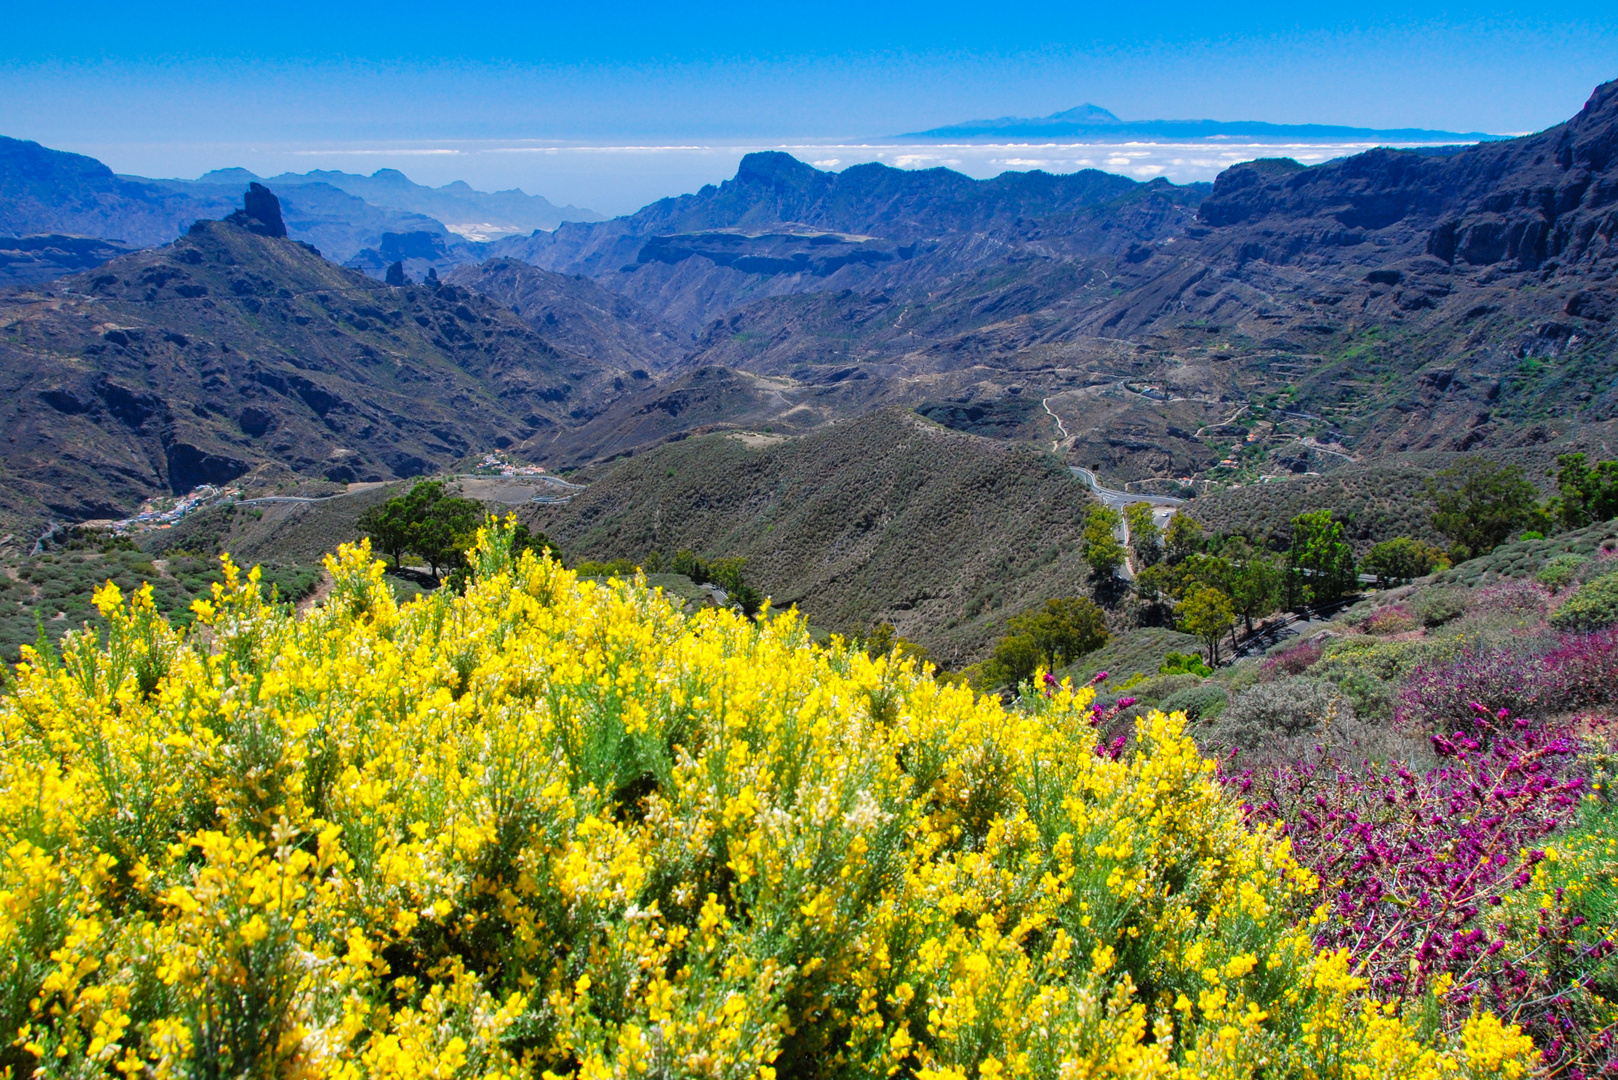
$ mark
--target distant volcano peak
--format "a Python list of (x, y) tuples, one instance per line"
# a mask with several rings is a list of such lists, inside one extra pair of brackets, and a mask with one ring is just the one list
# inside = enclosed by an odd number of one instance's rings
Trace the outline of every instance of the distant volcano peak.
[(1122, 122), (1117, 116), (1108, 110), (1090, 103), (1086, 103), (1076, 107), (1052, 114), (1044, 119), (1053, 122), (1105, 124)]

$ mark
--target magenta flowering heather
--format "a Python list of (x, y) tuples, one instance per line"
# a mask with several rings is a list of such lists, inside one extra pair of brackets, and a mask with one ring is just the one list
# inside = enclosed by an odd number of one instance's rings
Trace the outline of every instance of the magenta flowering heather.
[(1259, 676), (1262, 681), (1273, 681), (1290, 676), (1300, 675), (1322, 658), (1324, 647), (1322, 643), (1315, 641), (1308, 641), (1296, 645), (1280, 653), (1266, 658), (1261, 665)]
[(1248, 798), (1253, 819), (1278, 825), (1291, 840), (1297, 859), (1319, 875), (1332, 916), (1316, 930), (1319, 946), (1349, 949), (1359, 972), (1381, 993), (1403, 998), (1421, 994), (1442, 975), (1454, 980), (1444, 1007), (1464, 1012), (1479, 1006), (1519, 1020), (1554, 1060), (1559, 1039), (1573, 1038), (1588, 1051), (1586, 1033), (1566, 1033), (1572, 1021), (1546, 971), (1499, 957), (1507, 942), (1490, 914), (1505, 894), (1530, 884), (1544, 838), (1566, 823), (1579, 806), (1584, 781), (1572, 769), (1579, 746), (1570, 736), (1543, 733), (1504, 709), (1491, 711), (1478, 704), (1468, 725), (1432, 737), (1443, 766), (1420, 775), (1399, 764), (1347, 764), (1318, 750), (1313, 760), (1247, 772), (1227, 780)]

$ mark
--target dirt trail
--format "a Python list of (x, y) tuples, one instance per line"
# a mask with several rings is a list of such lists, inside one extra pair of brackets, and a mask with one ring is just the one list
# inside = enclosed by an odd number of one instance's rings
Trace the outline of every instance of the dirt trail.
[(1071, 438), (1059, 416), (1052, 411), (1048, 406), (1048, 397), (1043, 399), (1041, 403), (1043, 408), (1052, 418), (1056, 423), (1059, 432), (1061, 437), (1057, 440), (1053, 442), (1053, 452), (1058, 452), (1062, 441)]

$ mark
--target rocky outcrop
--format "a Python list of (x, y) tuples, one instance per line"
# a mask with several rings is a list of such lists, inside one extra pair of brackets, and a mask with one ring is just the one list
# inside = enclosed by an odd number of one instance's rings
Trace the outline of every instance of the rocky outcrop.
[(724, 229), (651, 237), (637, 256), (636, 263), (660, 262), (671, 265), (696, 257), (749, 274), (772, 275), (787, 273), (826, 277), (847, 266), (872, 266), (899, 258), (914, 257), (916, 245), (900, 246), (879, 238), (821, 231), (784, 222), (780, 227), (762, 230)]
[(279, 199), (267, 188), (256, 182), (252, 182), (244, 196), (244, 212), (247, 220), (244, 224), (250, 231), (269, 237), (286, 237), (287, 233), (282, 217)]

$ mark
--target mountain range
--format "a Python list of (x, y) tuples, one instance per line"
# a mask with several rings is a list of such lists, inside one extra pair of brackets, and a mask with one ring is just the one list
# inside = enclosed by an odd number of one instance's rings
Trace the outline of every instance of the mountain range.
[(622, 391), (632, 374), (552, 346), (506, 306), (452, 285), (394, 288), (326, 260), (307, 244), (286, 238), (277, 213), (254, 209), (221, 220), (197, 222), (173, 244), (120, 257), (94, 270), (0, 299), (0, 451), (6, 482), (0, 494), (0, 513), (37, 520), (120, 517), (146, 496), (241, 479), (320, 477), (341, 482), (387, 479), (424, 473), (484, 448), (516, 447), (582, 421)]
[[(94, 158), (46, 148), (37, 143), (0, 137), (0, 285), (46, 280), (95, 265), (125, 251), (172, 242), (195, 220), (222, 217), (239, 201), (243, 188), (262, 179), (243, 169), (216, 170), (194, 181), (150, 179), (118, 175)], [(327, 257), (381, 275), (389, 263), (403, 260), (415, 276), (486, 258), (481, 242), (492, 238), (553, 228), (565, 220), (600, 220), (598, 214), (513, 190), (484, 194), (459, 181), (436, 189), (415, 184), (395, 170), (385, 169), (368, 176), (328, 171), (274, 177), (290, 237), (313, 244)]]
[(517, 188), (489, 193), (477, 191), (461, 180), (435, 188), (416, 184), (396, 169), (381, 169), (368, 176), (331, 170), (317, 170), (302, 174), (284, 173), (267, 179), (240, 168), (209, 171), (195, 182), (200, 185), (224, 185), (237, 189), (256, 180), (284, 193), (289, 189), (313, 185), (324, 185), (341, 190), (381, 209), (419, 214), (443, 223), (448, 230), (466, 240), (478, 242), (554, 228), (565, 221), (600, 221), (602, 214), (570, 205), (558, 207), (540, 195), (529, 195)]
[(898, 136), (906, 139), (1011, 140), (1056, 138), (1093, 142), (1144, 140), (1179, 142), (1224, 139), (1254, 142), (1283, 142), (1345, 140), (1396, 143), (1468, 143), (1496, 140), (1503, 136), (1481, 132), (1464, 133), (1415, 128), (1383, 129), (1321, 124), (1279, 124), (1256, 121), (1179, 120), (1122, 120), (1104, 108), (1089, 103), (1040, 118), (1005, 117), (973, 120)]
[[(1543, 133), (1436, 154), (1380, 149), (1310, 168), (1279, 158), (1235, 166), (1211, 184), (1144, 183), (1105, 173), (1009, 173), (981, 182), (950, 171), (863, 165), (830, 174), (780, 153), (749, 154), (731, 180), (618, 217), (477, 244), (431, 229), (386, 230), (344, 262), (405, 262), (405, 285), (387, 285), (300, 242), (347, 193), (321, 178), (281, 186), (285, 237), (237, 204), (239, 184), (176, 189), (115, 176), (95, 161), (16, 144), (39, 167), (6, 171), (1, 225), (77, 274), (0, 294), (1, 457), (7, 527), (23, 533), (47, 520), (115, 516), (149, 495), (222, 479), (382, 480), (421, 474), (497, 447), (554, 469), (611, 462), (707, 431), (750, 430), (778, 440), (900, 406), (941, 425), (1011, 443), (1035, 442), (1118, 483), (1168, 487), (1332, 470), (1345, 464), (1474, 451), (1544, 463), (1559, 450), (1618, 442), (1618, 83), (1604, 84), (1574, 118)], [(206, 194), (214, 212), (167, 247), (118, 254), (182, 224)], [(405, 225), (414, 211), (364, 206)], [(421, 267), (445, 270), (442, 280), (412, 284)]]

